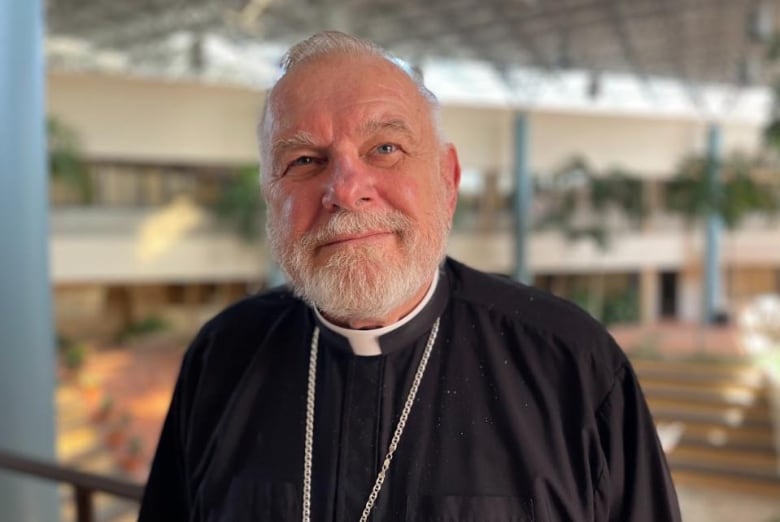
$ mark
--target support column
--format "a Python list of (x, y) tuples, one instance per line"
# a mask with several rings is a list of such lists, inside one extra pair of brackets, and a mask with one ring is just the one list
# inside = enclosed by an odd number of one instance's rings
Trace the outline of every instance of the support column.
[[(722, 218), (717, 210), (713, 208), (709, 212), (706, 218), (706, 225), (702, 320), (703, 324), (712, 324), (715, 320), (721, 304), (720, 271), (720, 239), (723, 227)], [(713, 203), (719, 199), (722, 190), (720, 176), (721, 130), (720, 125), (716, 123), (711, 123), (708, 128), (707, 157), (706, 175), (710, 198)]]
[(267, 275), (266, 279), (267, 285), (270, 288), (282, 285), (286, 283), (287, 279), (284, 273), (279, 264), (274, 261), (269, 261)]
[[(45, 128), (44, 9), (42, 0), (0, 0), (0, 237), (3, 243), (0, 258), (0, 326), (3, 337), (0, 347), (0, 448), (14, 452), (47, 459), (54, 459), (54, 417), (53, 390), (55, 377), (51, 295), (48, 250), (48, 195)], [(10, 472), (0, 472), (0, 521), (58, 521), (58, 498), (56, 485)]]
[(640, 312), (640, 320), (642, 326), (650, 326), (656, 323), (659, 317), (660, 288), (659, 279), (660, 273), (654, 268), (649, 268), (645, 267), (640, 270), (640, 294), (639, 298)]
[(533, 188), (528, 158), (528, 123), (526, 114), (517, 112), (514, 119), (514, 169), (515, 177), (514, 206), (515, 228), (515, 266), (514, 279), (529, 284), (533, 284), (533, 276), (528, 264), (528, 246), (530, 242), (530, 208)]

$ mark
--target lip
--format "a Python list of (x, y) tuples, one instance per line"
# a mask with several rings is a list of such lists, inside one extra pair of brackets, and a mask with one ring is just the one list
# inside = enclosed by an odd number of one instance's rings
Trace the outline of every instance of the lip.
[(348, 245), (353, 243), (357, 243), (377, 240), (392, 234), (391, 232), (383, 231), (373, 231), (367, 232), (356, 234), (339, 235), (322, 244), (320, 248), (335, 246)]

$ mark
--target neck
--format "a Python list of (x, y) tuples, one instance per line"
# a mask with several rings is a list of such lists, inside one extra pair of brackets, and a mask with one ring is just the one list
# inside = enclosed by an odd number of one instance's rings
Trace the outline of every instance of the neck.
[(432, 277), (402, 305), (394, 309), (384, 317), (378, 318), (365, 318), (361, 317), (343, 318), (338, 318), (324, 313), (321, 315), (334, 324), (342, 327), (357, 330), (365, 330), (382, 328), (393, 324), (401, 320), (415, 309), (423, 300), (431, 288), (434, 278)]

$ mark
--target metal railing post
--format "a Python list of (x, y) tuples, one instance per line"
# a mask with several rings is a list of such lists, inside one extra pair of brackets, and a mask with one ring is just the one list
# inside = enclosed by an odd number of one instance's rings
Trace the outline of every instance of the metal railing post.
[(92, 499), (92, 495), (93, 491), (91, 489), (75, 486), (76, 521), (79, 522), (94, 522)]

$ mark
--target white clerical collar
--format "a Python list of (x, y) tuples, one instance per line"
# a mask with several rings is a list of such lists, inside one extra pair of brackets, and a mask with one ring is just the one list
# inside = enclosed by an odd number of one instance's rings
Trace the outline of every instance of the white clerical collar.
[(417, 306), (409, 313), (397, 322), (391, 324), (380, 328), (365, 330), (359, 330), (341, 327), (329, 321), (322, 315), (318, 309), (314, 309), (316, 315), (320, 322), (329, 329), (346, 338), (349, 342), (353, 352), (357, 355), (362, 356), (373, 356), (382, 354), (379, 342), (380, 337), (393, 331), (405, 325), (421, 312), (431, 299), (434, 294), (439, 278), (439, 271), (438, 268), (435, 272), (433, 280), (426, 294)]

